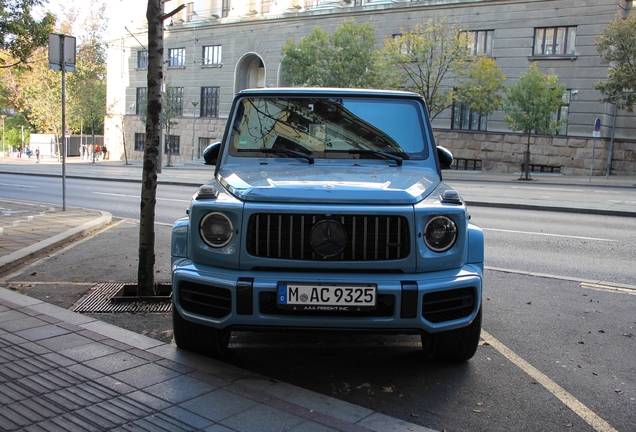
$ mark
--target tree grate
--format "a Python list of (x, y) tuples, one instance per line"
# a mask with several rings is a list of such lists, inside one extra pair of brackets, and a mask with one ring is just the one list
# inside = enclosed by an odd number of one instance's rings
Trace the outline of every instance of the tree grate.
[(134, 284), (120, 283), (105, 283), (99, 284), (92, 288), (90, 293), (80, 299), (70, 310), (79, 313), (169, 313), (172, 309), (171, 297), (162, 297), (155, 300), (147, 300), (115, 302), (112, 299), (126, 287)]

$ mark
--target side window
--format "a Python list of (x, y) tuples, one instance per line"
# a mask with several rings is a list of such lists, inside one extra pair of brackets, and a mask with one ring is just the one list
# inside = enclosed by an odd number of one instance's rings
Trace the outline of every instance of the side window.
[(178, 155), (180, 154), (180, 136), (172, 135), (168, 135), (165, 139), (165, 147), (164, 152), (165, 154)]
[(483, 55), (490, 57), (492, 57), (492, 53), (494, 30), (481, 30), (479, 31), (473, 31), (467, 33), (469, 41), (470, 41), (468, 47), (470, 55), (474, 56)]
[(146, 134), (144, 133), (135, 133), (134, 140), (134, 151), (144, 151), (145, 147)]
[(142, 51), (138, 51), (137, 54), (137, 68), (140, 69), (147, 69), (148, 67), (148, 51), (144, 50)]
[(202, 55), (202, 62), (203, 66), (218, 66), (222, 64), (222, 45), (213, 45), (211, 46), (205, 46), (201, 49), (203, 50)]
[(136, 90), (135, 113), (136, 115), (140, 115), (145, 108), (147, 103), (147, 87), (137, 87)]
[(536, 28), (535, 30), (533, 54), (537, 56), (544, 56), (575, 55), (576, 27), (548, 27), (546, 28)]
[(185, 48), (176, 48), (168, 50), (168, 67), (181, 67), (185, 66)]
[(470, 110), (467, 104), (453, 104), (452, 106), (451, 129), (462, 130), (481, 130), (485, 131), (487, 128), (487, 116), (482, 116)]
[(167, 100), (167, 105), (165, 108), (169, 113), (171, 117), (179, 116), (183, 116), (183, 101), (184, 103), (183, 94), (183, 87), (168, 87), (166, 92)]
[(201, 111), (200, 113), (201, 117), (218, 117), (218, 111), (220, 92), (220, 87), (201, 87)]

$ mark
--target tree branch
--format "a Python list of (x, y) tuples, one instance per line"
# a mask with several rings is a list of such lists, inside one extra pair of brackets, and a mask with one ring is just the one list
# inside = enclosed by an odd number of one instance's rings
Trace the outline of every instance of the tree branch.
[(183, 4), (181, 5), (172, 11), (166, 14), (161, 15), (160, 18), (163, 22), (164, 21), (168, 18), (172, 17), (173, 16), (182, 10), (188, 5), (185, 4)]

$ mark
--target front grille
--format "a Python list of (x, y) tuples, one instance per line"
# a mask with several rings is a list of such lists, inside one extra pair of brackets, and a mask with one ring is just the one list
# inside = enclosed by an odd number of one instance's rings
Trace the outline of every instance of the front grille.
[(471, 314), (474, 308), (475, 300), (475, 288), (460, 288), (451, 290), (428, 293), (423, 296), (423, 307), (422, 314), (424, 318), (430, 322), (435, 323), (444, 322), (467, 317)]
[[(250, 255), (272, 259), (331, 261), (364, 261), (397, 260), (405, 258), (410, 254), (410, 240), (408, 220), (401, 216), (302, 214), (291, 214), (264, 213), (251, 215), (249, 222), (247, 240), (247, 250)], [(345, 245), (341, 253), (327, 258), (313, 252), (310, 240), (310, 236), (313, 226), (326, 219), (330, 219), (338, 222), (344, 226), (347, 236)]]
[(232, 309), (231, 290), (185, 281), (179, 282), (179, 301), (184, 310), (201, 315), (208, 316), (214, 318), (221, 318), (230, 314)]
[(259, 296), (259, 304), (260, 312), (265, 315), (294, 316), (319, 316), (356, 317), (390, 317), (394, 315), (395, 298), (393, 295), (383, 294), (378, 294), (376, 310), (338, 312), (332, 311), (297, 311), (285, 309), (279, 309), (277, 305), (275, 292), (261, 292)]

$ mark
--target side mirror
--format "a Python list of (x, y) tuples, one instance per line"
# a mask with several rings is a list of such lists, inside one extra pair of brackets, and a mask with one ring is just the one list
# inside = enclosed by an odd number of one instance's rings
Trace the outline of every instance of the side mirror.
[(216, 165), (218, 158), (221, 145), (220, 141), (207, 146), (203, 152), (203, 155), (206, 165)]
[(443, 147), (437, 145), (437, 149), (438, 157), (441, 167), (441, 169), (451, 169), (453, 161), (453, 156), (451, 152), (447, 149)]

